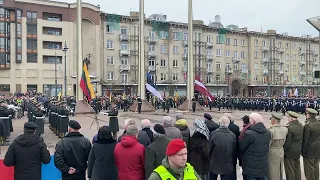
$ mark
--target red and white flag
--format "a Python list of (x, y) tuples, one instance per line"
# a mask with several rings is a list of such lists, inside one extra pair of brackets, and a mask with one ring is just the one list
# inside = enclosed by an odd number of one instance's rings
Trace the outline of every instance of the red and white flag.
[(208, 97), (208, 98), (211, 102), (214, 101), (214, 97), (211, 94), (207, 89), (203, 83), (202, 83), (200, 79), (196, 74), (195, 80), (195, 84), (194, 89), (203, 95)]

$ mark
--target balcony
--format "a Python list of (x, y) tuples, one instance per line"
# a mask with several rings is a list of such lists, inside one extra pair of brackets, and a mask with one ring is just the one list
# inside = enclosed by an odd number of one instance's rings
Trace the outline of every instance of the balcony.
[(156, 38), (158, 37), (148, 37), (148, 40), (147, 41), (150, 45), (152, 43), (156, 43), (158, 39)]
[(130, 65), (120, 65), (119, 68), (120, 72), (126, 71), (130, 71)]
[(207, 74), (209, 74), (213, 73), (213, 68), (207, 68), (206, 71)]
[(235, 62), (236, 63), (241, 61), (241, 58), (239, 57), (234, 57), (232, 58), (233, 62)]
[(120, 50), (120, 57), (125, 56), (130, 56), (130, 50)]
[(262, 51), (269, 51), (269, 47), (264, 46), (260, 49), (262, 49)]
[(182, 59), (184, 60), (188, 60), (188, 54), (183, 54)]
[(153, 72), (156, 71), (156, 67), (154, 66), (148, 66), (148, 70), (149, 72)]
[(241, 72), (247, 74), (248, 74), (249, 70), (247, 69), (242, 69)]
[(262, 63), (268, 63), (269, 62), (269, 58), (262, 58)]
[(213, 47), (213, 43), (211, 42), (206, 42), (206, 48), (212, 48)]
[(206, 61), (212, 61), (213, 60), (213, 56), (211, 55), (206, 55)]
[(120, 37), (120, 41), (128, 41), (130, 38), (130, 36), (126, 34), (120, 34), (119, 37)]
[(225, 72), (227, 74), (232, 74), (232, 69), (226, 69)]
[(188, 70), (188, 68), (187, 67), (183, 67), (182, 71), (183, 69), (183, 72), (187, 72)]
[(299, 55), (302, 56), (307, 52), (304, 50), (299, 50)]
[(188, 46), (188, 41), (186, 40), (185, 39), (182, 43), (182, 44), (184, 47)]
[(306, 75), (306, 72), (304, 71), (299, 71), (299, 75), (302, 76)]
[(280, 53), (284, 53), (285, 51), (285, 49), (283, 48), (278, 48), (278, 52)]
[(267, 73), (268, 75), (268, 69), (263, 69), (262, 72), (262, 74), (266, 75)]
[(148, 54), (148, 58), (155, 58), (157, 56), (157, 52), (151, 51), (149, 51)]
[(278, 74), (283, 75), (284, 74), (283, 70), (280, 70), (279, 69)]
[(306, 61), (302, 60), (303, 61), (299, 61), (299, 65), (305, 65), (306, 63)]
[(285, 62), (285, 60), (283, 59), (279, 59), (279, 63), (282, 64), (286, 63)]
[(319, 55), (318, 52), (314, 51), (310, 51), (310, 53), (314, 56), (318, 56)]

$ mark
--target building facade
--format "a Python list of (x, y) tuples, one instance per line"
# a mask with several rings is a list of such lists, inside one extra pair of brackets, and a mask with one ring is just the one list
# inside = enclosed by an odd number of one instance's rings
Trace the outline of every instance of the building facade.
[[(64, 91), (64, 81), (65, 75), (67, 80), (67, 90), (69, 95), (75, 93), (77, 55), (76, 48), (77, 41), (76, 36), (76, 4), (71, 4), (51, 1), (31, 0), (5, 0), (0, 8), (0, 90), (0, 94), (32, 91), (41, 92), (50, 96), (54, 96), (56, 92), (56, 85), (55, 80), (57, 80), (57, 92)], [(100, 8), (83, 2), (82, 17), (83, 15), (82, 25), (83, 41), (84, 39), (83, 54), (84, 57), (90, 57), (90, 66), (93, 77), (100, 75), (100, 23)], [(65, 44), (68, 49), (64, 52)]]

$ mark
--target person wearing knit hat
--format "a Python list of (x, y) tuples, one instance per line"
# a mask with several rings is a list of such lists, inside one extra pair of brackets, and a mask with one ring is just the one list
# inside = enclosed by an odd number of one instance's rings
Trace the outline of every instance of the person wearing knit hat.
[(212, 116), (210, 114), (206, 113), (204, 115), (204, 120), (206, 121), (204, 121), (210, 132), (210, 133), (219, 128), (219, 125), (215, 122), (212, 120)]
[(163, 160), (161, 165), (156, 168), (152, 173), (148, 180), (158, 180), (177, 179), (186, 180), (190, 179), (195, 180), (202, 180), (194, 169), (193, 166), (188, 163), (187, 162), (187, 150), (186, 143), (181, 139), (178, 138), (176, 139), (171, 140), (166, 149), (166, 156)]

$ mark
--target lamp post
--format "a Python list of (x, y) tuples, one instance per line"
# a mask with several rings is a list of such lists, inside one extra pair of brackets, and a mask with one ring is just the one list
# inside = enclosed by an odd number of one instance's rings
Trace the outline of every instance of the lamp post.
[(64, 74), (65, 72), (64, 76), (65, 74), (64, 79), (64, 96), (66, 99), (67, 95), (67, 66), (66, 59), (66, 55), (68, 48), (65, 40), (64, 48), (62, 50), (64, 53)]
[(155, 72), (154, 81), (155, 87), (157, 84), (157, 67), (158, 63), (156, 61), (155, 68)]
[(57, 87), (58, 89), (57, 78), (57, 62), (58, 58), (56, 52), (55, 54), (55, 62), (54, 60), (55, 66), (55, 96), (57, 97), (58, 96), (58, 92)]

